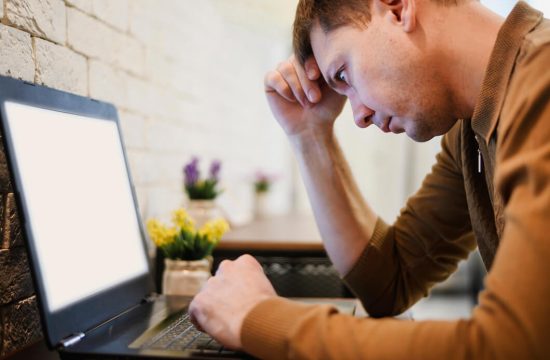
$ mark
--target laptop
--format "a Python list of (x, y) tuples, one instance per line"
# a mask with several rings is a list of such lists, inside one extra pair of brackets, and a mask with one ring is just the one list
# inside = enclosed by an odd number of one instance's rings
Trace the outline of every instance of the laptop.
[(3, 141), (28, 252), (45, 338), (49, 348), (59, 351), (62, 358), (112, 357), (131, 358), (243, 358), (245, 354), (228, 351), (206, 334), (197, 331), (189, 321), (186, 310), (191, 298), (155, 295), (145, 239), (114, 105), (0, 76), (0, 111)]

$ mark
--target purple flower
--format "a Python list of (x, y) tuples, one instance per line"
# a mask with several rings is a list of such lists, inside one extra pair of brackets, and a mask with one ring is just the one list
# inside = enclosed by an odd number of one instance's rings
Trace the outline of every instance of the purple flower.
[(220, 180), (219, 179), (219, 175), (221, 168), (221, 163), (219, 160), (215, 160), (211, 163), (210, 170), (210, 179), (216, 181)]
[(198, 161), (199, 161), (197, 157), (193, 157), (190, 163), (189, 163), (184, 166), (184, 170), (185, 184), (187, 186), (191, 186), (193, 185), (199, 180), (200, 174), (198, 167)]
[(257, 171), (255, 175), (255, 181), (258, 182), (270, 182), (271, 180), (271, 176), (267, 174), (260, 170), (261, 171)]

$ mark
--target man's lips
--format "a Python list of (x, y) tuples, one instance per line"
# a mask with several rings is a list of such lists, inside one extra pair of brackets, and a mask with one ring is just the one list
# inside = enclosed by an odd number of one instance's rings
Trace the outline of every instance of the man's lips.
[(403, 133), (404, 129), (400, 126), (399, 121), (394, 121), (394, 117), (389, 117), (385, 119), (384, 119), (383, 123), (380, 125), (380, 129), (384, 132), (386, 133), (391, 132), (397, 134)]
[(383, 123), (381, 124), (380, 128), (383, 132), (387, 133), (391, 131), (390, 128), (390, 126), (392, 118), (391, 117), (387, 117), (389, 118), (384, 119)]

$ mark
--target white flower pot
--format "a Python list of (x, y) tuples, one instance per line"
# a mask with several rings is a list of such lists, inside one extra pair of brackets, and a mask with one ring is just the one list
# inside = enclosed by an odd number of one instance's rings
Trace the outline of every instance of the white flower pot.
[(165, 267), (163, 275), (163, 284), (162, 288), (165, 295), (171, 295), (194, 296), (199, 292), (211, 275), (211, 261), (208, 259), (195, 260), (191, 261), (165, 259)]
[(269, 204), (269, 193), (267, 192), (257, 192), (255, 193), (254, 202), (254, 218), (257, 219), (264, 219), (268, 217), (269, 217), (270, 213)]

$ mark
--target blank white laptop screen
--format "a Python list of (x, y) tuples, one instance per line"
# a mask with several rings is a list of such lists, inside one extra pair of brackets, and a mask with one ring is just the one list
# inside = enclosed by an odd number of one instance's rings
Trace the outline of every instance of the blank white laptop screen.
[(54, 312), (82, 299), (148, 272), (147, 262), (117, 126), (114, 121), (91, 118), (33, 107), (6, 101), (5, 110), (17, 165), (20, 174), (22, 189), (27, 205), (29, 223), (37, 252), (49, 310)]

